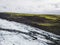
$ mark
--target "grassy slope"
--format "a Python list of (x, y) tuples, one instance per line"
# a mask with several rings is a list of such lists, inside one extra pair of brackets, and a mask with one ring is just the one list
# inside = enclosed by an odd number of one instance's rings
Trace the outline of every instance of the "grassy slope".
[(20, 13), (22, 14), (14, 13), (0, 13), (0, 18), (4, 18), (9, 20), (13, 20), (18, 22), (30, 25), (44, 30), (55, 33), (55, 34), (59, 34), (60, 36), (60, 16), (59, 15), (55, 15), (43, 14), (24, 14)]

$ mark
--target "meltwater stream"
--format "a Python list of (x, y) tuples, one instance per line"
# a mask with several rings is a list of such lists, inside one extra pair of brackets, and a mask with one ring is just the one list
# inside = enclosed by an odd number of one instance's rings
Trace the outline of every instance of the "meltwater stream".
[(54, 33), (47, 32), (37, 28), (24, 24), (12, 21), (10, 21), (5, 19), (1, 19), (0, 17), (0, 45), (60, 45), (60, 36), (58, 35), (52, 34)]

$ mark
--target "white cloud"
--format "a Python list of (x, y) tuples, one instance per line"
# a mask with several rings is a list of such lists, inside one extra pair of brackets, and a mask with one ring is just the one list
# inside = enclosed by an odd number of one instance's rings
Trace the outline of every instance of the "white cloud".
[(47, 11), (48, 12), (52, 12), (53, 11), (54, 13), (55, 10), (59, 11), (60, 9), (60, 0), (0, 0), (0, 12), (11, 12), (24, 13), (45, 13)]

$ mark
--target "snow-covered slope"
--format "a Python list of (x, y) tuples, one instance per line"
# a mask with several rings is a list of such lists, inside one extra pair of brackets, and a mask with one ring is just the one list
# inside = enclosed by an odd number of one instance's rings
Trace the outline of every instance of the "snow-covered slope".
[(53, 34), (42, 30), (31, 26), (20, 23), (12, 21), (9, 21), (4, 19), (0, 19), (0, 45), (60, 45), (60, 36), (58, 35)]

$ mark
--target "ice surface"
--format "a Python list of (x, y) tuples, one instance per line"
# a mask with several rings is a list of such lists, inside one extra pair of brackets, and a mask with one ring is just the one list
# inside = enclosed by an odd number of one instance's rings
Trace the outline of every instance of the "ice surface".
[[(0, 45), (60, 45), (60, 36), (58, 35), (52, 34), (54, 33), (47, 32), (37, 28), (24, 24), (12, 21), (9, 21), (4, 19), (0, 19)], [(9, 32), (9, 30), (10, 30), (10, 31)]]

